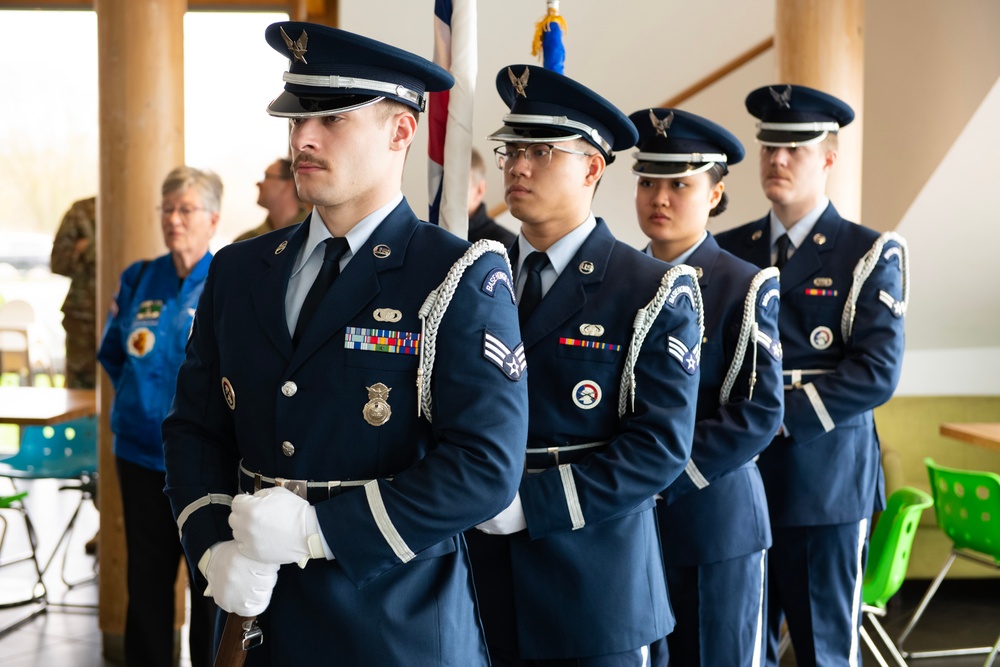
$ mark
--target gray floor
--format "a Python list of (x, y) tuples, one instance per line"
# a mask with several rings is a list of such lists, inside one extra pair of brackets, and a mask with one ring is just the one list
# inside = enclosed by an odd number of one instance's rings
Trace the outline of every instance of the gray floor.
[[(103, 659), (96, 609), (52, 606), (48, 610), (0, 639), (0, 666), (5, 667), (105, 667), (113, 664)], [(992, 644), (1000, 631), (1000, 579), (946, 581), (907, 644), (912, 650)], [(39, 534), (39, 552), (47, 559), (78, 498), (75, 492), (59, 492), (56, 482), (45, 480), (29, 485), (29, 508)], [(74, 535), (68, 548), (68, 578), (72, 581), (93, 572), (94, 558), (84, 555), (83, 544), (96, 531), (98, 514), (88, 501), (84, 506)], [(899, 634), (927, 587), (928, 581), (910, 581), (890, 603), (888, 616), (884, 623), (893, 638)], [(61, 581), (59, 570), (61, 561), (58, 557), (45, 578), (51, 601), (82, 605), (96, 605), (97, 587), (92, 582), (69, 591)], [(31, 564), (24, 563), (0, 568), (0, 601), (28, 594), (24, 580), (31, 575)], [(23, 550), (27, 543), (21, 521), (13, 512), (6, 510), (0, 514), (9, 521), (9, 534), (0, 552), (0, 563)], [(911, 660), (910, 664), (917, 667), (978, 667), (984, 663), (985, 655), (957, 658)], [(31, 606), (0, 610), (0, 626), (22, 616)], [(781, 663), (782, 667), (796, 666), (793, 652), (789, 651)], [(182, 641), (181, 667), (190, 667), (185, 641)], [(865, 652), (864, 665), (877, 665), (874, 659)], [(0, 485), (0, 496), (10, 491), (5, 480)]]

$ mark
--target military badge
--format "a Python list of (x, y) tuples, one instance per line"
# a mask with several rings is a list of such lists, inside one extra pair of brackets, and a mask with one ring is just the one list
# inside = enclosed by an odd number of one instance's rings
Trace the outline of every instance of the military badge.
[(363, 417), (368, 424), (378, 427), (386, 423), (391, 418), (391, 408), (387, 402), (387, 398), (391, 389), (382, 383), (377, 383), (367, 388), (369, 399), (363, 408)]
[(400, 311), (398, 310), (387, 308), (380, 308), (373, 311), (373, 316), (376, 321), (383, 322), (388, 322), (392, 323), (397, 322), (401, 319), (402, 315)]
[(821, 350), (829, 349), (833, 342), (833, 332), (829, 327), (823, 326), (818, 326), (810, 334), (810, 343), (814, 349)]
[(690, 349), (680, 340), (672, 336), (668, 336), (668, 351), (670, 355), (677, 359), (684, 371), (690, 375), (693, 375), (698, 370), (699, 362), (700, 347), (696, 346), (694, 349)]
[(517, 95), (526, 98), (526, 89), (530, 72), (529, 68), (525, 67), (524, 71), (520, 77), (516, 76), (509, 66), (508, 69), (508, 74), (515, 91)]
[(621, 345), (590, 340), (583, 340), (561, 337), (558, 344), (574, 347), (579, 347), (612, 351), (617, 352), (621, 350)]
[(147, 355), (154, 348), (156, 340), (155, 334), (149, 329), (145, 327), (134, 329), (129, 335), (127, 341), (127, 347), (128, 353), (132, 356), (141, 358)]
[(826, 296), (835, 297), (839, 294), (837, 290), (820, 289), (808, 288), (804, 288), (804, 294), (808, 296)]
[(672, 308), (676, 308), (679, 302), (682, 298), (686, 297), (690, 305), (694, 308), (694, 301), (693, 290), (691, 286), (684, 284), (673, 287), (666, 300), (666, 304)]
[(591, 380), (583, 380), (575, 385), (573, 389), (572, 396), (573, 403), (579, 408), (585, 410), (593, 409), (601, 402), (603, 395), (602, 390), (598, 384)]
[(823, 233), (817, 233), (813, 235), (812, 239), (816, 244), (821, 246), (825, 244), (827, 239)]
[(603, 326), (598, 324), (588, 324), (581, 324), (579, 330), (582, 335), (598, 337), (604, 335), (605, 330)]
[(499, 338), (487, 329), (484, 334), (483, 353), (484, 358), (496, 365), (509, 380), (520, 381), (526, 368), (526, 360), (522, 343), (520, 343), (512, 350)]
[(389, 257), (391, 253), (391, 249), (387, 245), (383, 244), (378, 244), (373, 249), (373, 255), (378, 258), (383, 259)]
[(235, 398), (235, 393), (231, 383), (227, 377), (223, 377), (221, 381), (221, 385), (224, 398), (231, 411), (234, 411), (236, 403)]
[(831, 287), (833, 284), (833, 279), (829, 277), (818, 277), (813, 279), (813, 285), (816, 287)]
[(283, 240), (277, 247), (274, 252), (275, 255), (281, 254), (284, 251), (288, 244), (287, 240)]
[(769, 91), (773, 99), (779, 106), (787, 109), (791, 109), (791, 102), (792, 88), (790, 85), (786, 85), (784, 90), (780, 93), (772, 87), (769, 87)]
[(904, 315), (906, 311), (906, 306), (905, 302), (896, 300), (891, 294), (883, 290), (880, 290), (879, 295), (879, 300), (888, 307), (893, 316), (898, 319)]
[(147, 300), (140, 302), (135, 320), (143, 320), (158, 319), (162, 310), (163, 304), (163, 300)]
[(279, 28), (282, 37), (288, 49), (292, 54), (295, 61), (299, 61), (304, 64), (308, 64), (304, 56), (307, 51), (308, 36), (304, 29), (299, 38), (294, 41), (287, 35), (283, 28)]
[(755, 230), (752, 234), (751, 236), (751, 240), (756, 241), (760, 240), (762, 238), (763, 234), (762, 230)]
[(779, 340), (771, 337), (766, 333), (758, 329), (757, 331), (756, 338), (757, 343), (763, 348), (776, 360), (780, 361), (783, 356), (783, 349)]
[(766, 309), (774, 299), (779, 298), (780, 294), (778, 288), (771, 288), (765, 292), (761, 295), (759, 301), (759, 305), (762, 309)]
[(658, 119), (652, 108), (649, 113), (652, 126), (656, 131), (656, 135), (666, 138), (668, 137), (667, 131), (670, 127), (674, 119), (674, 114), (672, 110), (663, 120)]
[(506, 271), (500, 269), (496, 269), (489, 274), (484, 281), (481, 288), (483, 292), (494, 298), (496, 291), (500, 285), (505, 287), (509, 294), (512, 303), (515, 303), (515, 291), (513, 287), (509, 276)]
[(579, 268), (580, 273), (587, 275), (593, 273), (594, 269), (594, 264), (590, 261), (584, 261), (580, 263)]

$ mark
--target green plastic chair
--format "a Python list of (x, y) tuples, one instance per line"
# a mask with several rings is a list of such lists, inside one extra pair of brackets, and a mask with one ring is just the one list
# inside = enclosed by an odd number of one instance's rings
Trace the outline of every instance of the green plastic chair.
[(1000, 649), (1000, 636), (993, 646), (927, 651), (905, 651), (903, 645), (957, 557), (1000, 570), (1000, 475), (991, 472), (962, 470), (943, 467), (928, 457), (925, 461), (929, 473), (937, 523), (941, 529), (953, 543), (953, 547), (941, 570), (929, 587), (912, 618), (897, 640), (897, 645), (905, 657), (912, 659), (931, 657), (945, 657), (988, 653), (984, 667), (992, 665)]
[(870, 542), (868, 562), (865, 570), (862, 589), (863, 615), (860, 634), (873, 655), (882, 667), (888, 667), (884, 657), (875, 644), (864, 625), (864, 621), (868, 620), (899, 667), (906, 667), (906, 663), (878, 619), (886, 615), (885, 606), (889, 599), (897, 593), (905, 578), (912, 545), (922, 512), (933, 504), (933, 497), (922, 491), (909, 487), (902, 487), (893, 493), (888, 500), (886, 508), (879, 518)]

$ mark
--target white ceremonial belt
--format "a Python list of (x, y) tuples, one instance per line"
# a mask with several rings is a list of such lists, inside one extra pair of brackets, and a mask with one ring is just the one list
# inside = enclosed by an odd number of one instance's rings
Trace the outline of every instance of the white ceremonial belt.
[(791, 370), (783, 370), (783, 375), (785, 379), (784, 389), (788, 390), (801, 388), (803, 377), (827, 374), (834, 372), (830, 369), (793, 369)]
[[(312, 481), (304, 480), (296, 480), (278, 477), (271, 477), (249, 471), (240, 463), (241, 479), (241, 489), (248, 492), (255, 492), (263, 488), (280, 487), (285, 488), (306, 500), (313, 502), (317, 500), (332, 497), (349, 488), (363, 486), (372, 480), (367, 479), (355, 480)], [(248, 485), (243, 482), (248, 482), (252, 484), (252, 490), (244, 488)]]

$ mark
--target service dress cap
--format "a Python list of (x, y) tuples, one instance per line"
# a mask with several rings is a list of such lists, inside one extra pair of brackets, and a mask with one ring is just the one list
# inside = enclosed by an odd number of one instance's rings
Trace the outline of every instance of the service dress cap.
[(668, 108), (655, 108), (637, 111), (629, 116), (639, 132), (638, 149), (633, 155), (636, 161), (631, 171), (638, 176), (653, 178), (681, 178), (706, 171), (716, 164), (721, 164), (728, 171), (728, 166), (739, 162), (745, 157), (745, 150), (741, 142), (726, 129), (707, 119), (689, 112)]
[(767, 146), (784, 146), (791, 147), (821, 142), (831, 132), (835, 133), (854, 120), (854, 110), (843, 101), (824, 92), (803, 86), (786, 84), (777, 84), (756, 89), (747, 96), (745, 103), (747, 110), (759, 120), (757, 138), (760, 144)]
[(387, 99), (402, 103), (419, 112), (425, 109), (427, 93), (450, 89), (454, 83), (453, 77), (443, 68), (417, 55), (363, 36), (323, 25), (301, 22), (281, 22), (270, 25), (265, 32), (267, 44), (290, 60), (289, 70), (283, 74), (284, 91), (269, 104), (268, 113), (273, 116), (295, 118), (315, 117), (347, 112)]
[(517, 143), (556, 143), (581, 138), (599, 149), (609, 164), (614, 160), (613, 152), (634, 147), (638, 135), (632, 122), (610, 102), (581, 84), (563, 75), (539, 66), (518, 64), (500, 69), (496, 79), (497, 90), (511, 111), (503, 117), (504, 126), (489, 136), (490, 140)]

